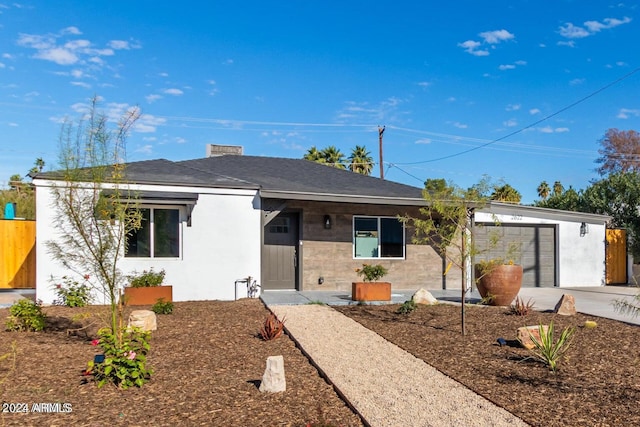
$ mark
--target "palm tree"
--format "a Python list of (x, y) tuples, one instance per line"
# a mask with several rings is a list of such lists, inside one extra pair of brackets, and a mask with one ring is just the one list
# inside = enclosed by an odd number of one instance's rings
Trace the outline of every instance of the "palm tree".
[(506, 202), (515, 203), (519, 203), (521, 199), (521, 194), (514, 188), (508, 184), (505, 184), (499, 187), (495, 187), (491, 197), (492, 200)]
[(349, 164), (349, 169), (353, 172), (359, 173), (365, 175), (370, 175), (373, 167), (373, 159), (370, 155), (370, 152), (366, 150), (365, 146), (356, 145), (348, 159), (350, 163)]
[(325, 161), (324, 154), (320, 151), (314, 146), (312, 146), (303, 157), (303, 159), (315, 162), (321, 163), (325, 163)]
[(558, 196), (562, 195), (564, 188), (561, 183), (560, 181), (555, 181), (553, 187), (553, 195), (557, 195)]
[(321, 152), (323, 156), (326, 163), (331, 166), (341, 169), (345, 169), (345, 165), (344, 163), (345, 157), (343, 153), (339, 149), (332, 145), (325, 148)]
[(551, 190), (547, 182), (546, 181), (542, 181), (538, 187), (537, 189), (538, 195), (542, 200), (546, 200), (549, 197)]

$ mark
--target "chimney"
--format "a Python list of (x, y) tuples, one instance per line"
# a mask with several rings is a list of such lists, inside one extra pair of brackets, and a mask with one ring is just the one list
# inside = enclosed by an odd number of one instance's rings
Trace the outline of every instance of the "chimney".
[(241, 146), (227, 145), (207, 144), (206, 149), (206, 157), (213, 157), (225, 155), (243, 155), (243, 147)]

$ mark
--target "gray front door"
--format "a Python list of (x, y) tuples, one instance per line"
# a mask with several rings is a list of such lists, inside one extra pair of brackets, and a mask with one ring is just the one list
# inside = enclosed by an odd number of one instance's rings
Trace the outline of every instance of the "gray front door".
[(492, 235), (499, 234), (499, 240), (497, 246), (487, 252), (476, 256), (476, 260), (505, 256), (511, 242), (519, 244), (520, 250), (514, 254), (515, 262), (523, 264), (523, 287), (552, 287), (556, 285), (556, 238), (555, 225), (519, 225), (503, 224), (499, 226), (484, 224), (484, 226), (474, 228), (474, 236), (476, 247), (481, 250), (488, 245), (487, 241)]
[(263, 267), (263, 282), (262, 287), (266, 290), (297, 290), (298, 252), (298, 215), (294, 213), (281, 213), (264, 226)]

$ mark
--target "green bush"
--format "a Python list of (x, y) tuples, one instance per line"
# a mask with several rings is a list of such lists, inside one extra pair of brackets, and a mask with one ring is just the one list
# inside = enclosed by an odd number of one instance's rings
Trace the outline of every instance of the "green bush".
[(397, 313), (406, 315), (412, 312), (417, 309), (417, 304), (412, 300), (407, 300), (398, 308)]
[(45, 314), (42, 312), (41, 303), (36, 303), (28, 299), (22, 299), (14, 303), (10, 308), (10, 315), (7, 319), (6, 324), (6, 329), (12, 331), (40, 331), (44, 329), (45, 325)]
[(173, 303), (169, 301), (165, 302), (163, 298), (160, 298), (152, 307), (152, 311), (157, 314), (171, 314), (173, 310)]
[(152, 369), (146, 367), (146, 356), (150, 348), (149, 341), (151, 333), (135, 327), (121, 331), (122, 341), (118, 342), (117, 336), (108, 328), (103, 328), (98, 332), (99, 338), (91, 343), (101, 347), (105, 356), (104, 361), (97, 363), (93, 361), (88, 362), (88, 368), (85, 372), (86, 375), (93, 375), (98, 387), (111, 383), (123, 389), (135, 386), (140, 387), (151, 377)]
[(163, 283), (165, 275), (165, 271), (164, 269), (159, 272), (154, 272), (152, 267), (150, 270), (145, 270), (141, 273), (134, 272), (134, 273), (128, 276), (129, 281), (131, 287), (150, 287), (159, 286)]
[(83, 278), (84, 281), (81, 283), (67, 276), (62, 276), (63, 284), (55, 284), (55, 291), (58, 297), (53, 303), (57, 305), (62, 305), (70, 307), (84, 307), (90, 304), (92, 299), (91, 292), (91, 287), (89, 283), (90, 276), (86, 274)]

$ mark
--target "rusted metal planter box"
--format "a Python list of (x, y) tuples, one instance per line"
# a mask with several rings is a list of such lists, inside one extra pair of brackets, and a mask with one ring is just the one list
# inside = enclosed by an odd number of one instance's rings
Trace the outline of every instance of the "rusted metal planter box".
[(391, 283), (387, 282), (352, 282), (352, 301), (391, 301)]
[(172, 302), (172, 285), (168, 285), (164, 286), (140, 287), (124, 287), (124, 301), (126, 305), (154, 305), (160, 298), (165, 302)]

